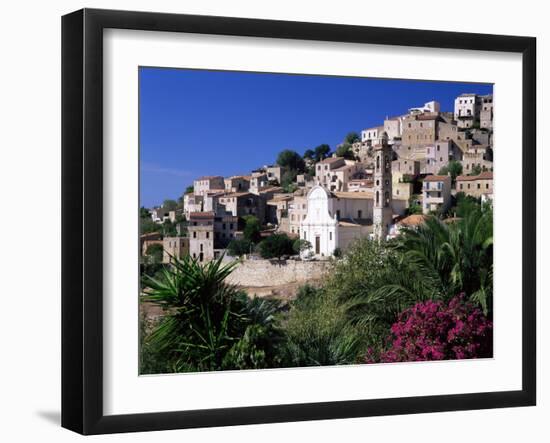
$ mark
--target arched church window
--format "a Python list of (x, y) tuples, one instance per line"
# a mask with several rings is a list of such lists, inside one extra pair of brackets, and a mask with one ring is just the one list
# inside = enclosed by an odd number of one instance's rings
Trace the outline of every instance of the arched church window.
[(389, 193), (387, 190), (385, 193), (385, 199), (384, 206), (387, 207), (389, 206)]
[(385, 156), (385, 172), (389, 172), (389, 160), (388, 156)]
[(379, 191), (376, 191), (376, 204), (379, 204)]
[(379, 170), (380, 168), (380, 156), (378, 155), (376, 159), (376, 169)]

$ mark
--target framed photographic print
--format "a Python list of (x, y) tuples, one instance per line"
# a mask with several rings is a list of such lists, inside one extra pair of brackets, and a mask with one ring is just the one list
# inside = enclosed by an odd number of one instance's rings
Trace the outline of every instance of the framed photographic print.
[(536, 304), (535, 38), (250, 19), (84, 9), (62, 17), (62, 161), (63, 181), (62, 426), (84, 434), (93, 434), (521, 406), (536, 404), (535, 308)]

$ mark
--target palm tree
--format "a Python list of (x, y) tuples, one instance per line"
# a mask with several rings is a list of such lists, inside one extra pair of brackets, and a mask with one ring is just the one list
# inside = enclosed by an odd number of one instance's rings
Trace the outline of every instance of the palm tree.
[[(446, 300), (460, 293), (464, 293), (472, 300), (480, 304), (486, 314), (491, 311), (492, 295), (493, 249), (492, 209), (475, 208), (458, 221), (448, 224), (434, 217), (428, 218), (424, 224), (417, 229), (405, 231), (396, 244), (395, 248), (400, 254), (400, 273), (396, 281), (382, 286), (376, 295), (380, 297), (386, 297), (391, 294), (409, 300), (421, 301), (427, 298), (441, 298)], [(422, 281), (424, 285), (418, 285), (417, 281)], [(426, 293), (426, 286), (432, 290)]]
[(166, 316), (145, 340), (145, 347), (154, 351), (158, 358), (166, 361), (166, 372), (198, 371), (257, 367), (272, 361), (278, 336), (276, 314), (280, 308), (280, 302), (255, 298), (251, 299), (244, 292), (225, 282), (226, 278), (234, 269), (238, 261), (223, 265), (223, 256), (204, 265), (189, 256), (179, 259), (172, 256), (170, 266), (165, 268), (155, 277), (145, 276), (143, 281), (144, 291), (143, 300), (156, 304), (164, 308)]
[(149, 337), (149, 344), (158, 350), (165, 353), (172, 366), (172, 370), (213, 370), (219, 368), (225, 352), (238, 337), (236, 335), (241, 328), (239, 323), (243, 321), (240, 311), (239, 291), (235, 287), (225, 283), (225, 279), (235, 268), (236, 262), (223, 265), (222, 258), (209, 262), (203, 266), (196, 259), (186, 256), (181, 259), (173, 257), (170, 266), (163, 269), (158, 277), (145, 276), (143, 281), (145, 289), (143, 299), (163, 307), (167, 315)]

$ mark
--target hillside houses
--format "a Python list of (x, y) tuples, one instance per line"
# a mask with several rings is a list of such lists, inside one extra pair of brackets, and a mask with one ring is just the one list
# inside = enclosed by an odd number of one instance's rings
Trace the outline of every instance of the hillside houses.
[[(296, 178), (289, 187), (287, 170), (279, 165), (265, 165), (239, 175), (224, 177), (220, 175), (201, 176), (193, 181), (193, 189), (182, 196), (182, 213), (188, 227), (185, 241), (170, 236), (163, 239), (166, 256), (188, 254), (202, 263), (226, 253), (227, 244), (242, 237), (246, 218), (252, 216), (257, 218), (263, 229), (262, 236), (280, 233), (309, 242), (311, 248), (302, 254), (320, 258), (333, 255), (335, 250), (344, 249), (356, 238), (366, 236), (373, 238), (390, 238), (406, 227), (419, 225), (427, 214), (443, 214), (453, 203), (454, 195), (460, 192), (475, 198), (491, 199), (493, 190), (493, 147), (492, 136), (493, 101), (491, 95), (462, 94), (455, 99), (453, 111), (445, 112), (435, 100), (410, 108), (403, 114), (381, 119), (380, 124), (361, 130), (360, 141), (351, 144), (351, 155), (309, 158), (304, 158), (305, 169), (293, 174)], [(154, 207), (150, 214), (154, 222), (174, 221), (177, 213)], [(454, 179), (445, 170), (451, 160), (462, 164), (462, 174)], [(415, 201), (423, 214), (411, 214), (408, 206)], [(162, 239), (156, 236), (142, 241), (161, 243)]]

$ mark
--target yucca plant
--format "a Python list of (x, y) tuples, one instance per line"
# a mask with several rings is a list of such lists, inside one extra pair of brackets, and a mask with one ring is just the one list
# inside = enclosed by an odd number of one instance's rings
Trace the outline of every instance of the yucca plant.
[(276, 366), (279, 360), (276, 354), (281, 332), (277, 326), (277, 313), (281, 307), (278, 301), (249, 297), (233, 285), (227, 284), (225, 280), (239, 262), (224, 264), (223, 257), (209, 262), (203, 265), (188, 255), (181, 259), (171, 257), (171, 264), (153, 277), (145, 276), (143, 280), (144, 293), (143, 300), (156, 304), (164, 308), (166, 314), (164, 318), (144, 341), (144, 349), (165, 361), (164, 365), (166, 372), (180, 372), (269, 367)]
[(240, 312), (242, 301), (238, 289), (225, 283), (225, 279), (233, 270), (237, 263), (223, 264), (221, 257), (203, 265), (188, 255), (181, 259), (172, 256), (171, 264), (154, 277), (145, 276), (143, 280), (144, 290), (143, 300), (159, 305), (165, 309), (166, 316), (148, 338), (148, 344), (167, 355), (172, 364), (171, 369), (176, 371), (185, 370), (212, 370), (219, 369), (225, 353), (240, 336), (245, 320)]

